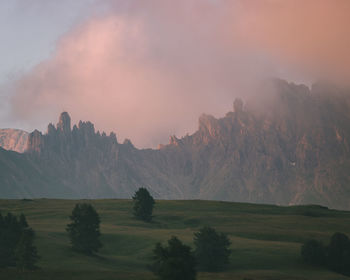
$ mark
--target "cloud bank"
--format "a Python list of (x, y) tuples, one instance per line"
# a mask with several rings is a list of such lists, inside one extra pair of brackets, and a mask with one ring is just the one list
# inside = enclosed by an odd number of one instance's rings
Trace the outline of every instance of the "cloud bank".
[(232, 108), (233, 99), (238, 96), (249, 98), (259, 93), (258, 82), (272, 76), (280, 76), (287, 79), (308, 81), (323, 77), (347, 82), (350, 71), (350, 58), (349, 51), (350, 2), (346, 0), (307, 0), (303, 1), (287, 0), (283, 1), (273, 0), (240, 1), (222, 0), (184, 0), (172, 1), (150, 0), (117, 0), (112, 1), (97, 1), (95, 5), (103, 3), (107, 8), (102, 14), (95, 15), (76, 26), (60, 39), (52, 56), (15, 81), (11, 88), (11, 118), (28, 122), (33, 125), (41, 125), (55, 119), (61, 110), (69, 111), (75, 121), (80, 119), (93, 121), (100, 130), (115, 131), (119, 139), (130, 138), (138, 147), (154, 147), (159, 143), (164, 143), (170, 134), (181, 136), (196, 129), (198, 116), (204, 112), (220, 116)]

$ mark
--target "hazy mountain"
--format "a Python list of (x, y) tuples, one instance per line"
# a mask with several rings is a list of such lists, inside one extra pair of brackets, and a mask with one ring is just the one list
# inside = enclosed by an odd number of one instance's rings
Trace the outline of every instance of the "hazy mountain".
[(26, 150), (27, 146), (27, 142), (29, 133), (22, 130), (14, 129), (0, 129), (0, 147), (1, 147), (7, 150), (10, 150), (22, 153)]
[(9, 172), (1, 173), (0, 184), (6, 183), (9, 187), (6, 192), (0, 190), (0, 197), (15, 197), (32, 196), (86, 198), (117, 197), (130, 197), (139, 186), (147, 186), (156, 198), (186, 199), (193, 198), (283, 204), (281, 205), (314, 203), (332, 207), (350, 209), (350, 153), (349, 149), (350, 129), (350, 110), (349, 95), (334, 87), (324, 84), (316, 84), (310, 89), (305, 86), (299, 86), (279, 80), (275, 80), (267, 84), (264, 94), (244, 106), (241, 100), (235, 100), (233, 110), (220, 120), (206, 114), (200, 117), (198, 130), (193, 134), (179, 139), (172, 135), (168, 145), (161, 145), (158, 150), (147, 149), (141, 150), (135, 148), (129, 140), (120, 145), (114, 133), (108, 136), (95, 131), (93, 124), (89, 122), (81, 122), (71, 128), (70, 117), (66, 112), (62, 114), (56, 127), (50, 123), (46, 134), (35, 131), (28, 136), (28, 152), (23, 155), (10, 155), (5, 151), (0, 152), (1, 166), (12, 164)]

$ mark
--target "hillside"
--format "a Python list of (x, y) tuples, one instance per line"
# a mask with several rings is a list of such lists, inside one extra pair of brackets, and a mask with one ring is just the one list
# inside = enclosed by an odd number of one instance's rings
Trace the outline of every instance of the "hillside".
[(131, 212), (132, 202), (128, 200), (97, 200), (85, 201), (93, 204), (100, 215), (103, 247), (98, 257), (82, 256), (71, 251), (65, 228), (69, 221), (68, 217), (75, 204), (83, 201), (42, 199), (40, 200), (0, 200), (0, 209), (3, 214), (9, 211), (19, 214), (23, 212), (27, 217), (29, 223), (37, 233), (37, 245), (41, 258), (39, 265), (43, 268), (39, 271), (22, 275), (14, 271), (0, 271), (0, 279), (24, 279), (28, 280), (61, 279), (107, 280), (118, 279), (155, 279), (147, 269), (155, 243), (159, 241), (164, 242), (174, 234), (191, 246), (194, 232), (204, 225), (210, 225), (228, 234), (232, 242), (232, 250), (231, 263), (227, 271), (218, 274), (200, 273), (198, 279), (222, 279), (283, 280), (302, 279), (333, 280), (350, 279), (329, 271), (310, 267), (301, 263), (300, 244), (310, 238), (316, 238), (327, 243), (331, 235), (338, 231), (350, 235), (350, 212), (329, 210), (318, 206), (298, 206), (288, 207), (207, 201), (157, 201), (154, 213), (154, 221), (150, 224), (133, 219)]
[[(41, 197), (68, 198), (129, 198), (139, 186), (146, 186), (156, 198), (171, 199), (201, 199), (264, 203), (284, 205), (307, 204), (318, 204), (339, 209), (350, 209), (350, 176), (348, 171), (350, 167), (350, 102), (348, 93), (330, 85), (318, 83), (309, 88), (302, 85), (297, 85), (280, 80), (272, 80), (263, 88), (261, 96), (257, 96), (255, 101), (244, 104), (240, 99), (236, 99), (232, 111), (218, 119), (208, 115), (202, 115), (199, 120), (198, 130), (194, 133), (181, 138), (171, 137), (168, 145), (160, 145), (159, 149), (136, 149), (129, 139), (120, 144), (115, 134), (106, 135), (95, 130), (94, 125), (90, 122), (80, 122), (72, 127), (70, 117), (66, 112), (62, 113), (57, 125), (50, 124), (45, 135), (36, 130), (29, 135), (27, 152), (23, 157), (23, 165), (16, 165), (10, 174), (22, 174), (24, 166), (35, 166), (37, 172), (46, 178), (46, 183), (34, 173), (22, 180), (22, 185), (11, 185), (12, 181), (18, 181), (17, 175), (3, 175), (0, 179), (1, 184), (9, 185), (7, 193), (0, 190), (0, 197), (5, 198)], [(37, 188), (27, 187), (34, 185), (33, 179), (40, 182), (35, 182)]]

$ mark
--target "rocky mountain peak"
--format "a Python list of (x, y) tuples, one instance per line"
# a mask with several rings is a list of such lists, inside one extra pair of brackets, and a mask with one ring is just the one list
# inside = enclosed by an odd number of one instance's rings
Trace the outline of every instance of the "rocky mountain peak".
[(123, 143), (123, 146), (134, 149), (135, 148), (130, 139), (125, 139)]
[(78, 127), (78, 131), (79, 129), (83, 134), (88, 135), (93, 135), (95, 134), (95, 130), (94, 126), (91, 122), (87, 121), (88, 122), (79, 121)]
[(41, 132), (37, 130), (34, 130), (33, 132), (29, 134), (28, 141), (27, 151), (34, 152), (40, 154), (43, 146), (43, 136)]
[(0, 147), (1, 147), (7, 150), (10, 150), (22, 153), (26, 150), (27, 146), (28, 137), (28, 133), (22, 130), (16, 129), (0, 129)]
[(170, 136), (169, 139), (169, 145), (173, 145), (178, 146), (181, 144), (181, 140), (179, 139), (174, 135), (172, 136)]
[(67, 133), (71, 132), (71, 119), (68, 113), (66, 112), (62, 112), (59, 118), (59, 122), (57, 124), (57, 129), (60, 131), (64, 132), (64, 134), (69, 134)]
[(77, 155), (80, 150), (88, 149), (101, 150), (110, 147), (107, 149), (115, 149), (118, 145), (116, 136), (113, 132), (109, 137), (105, 133), (95, 132), (95, 126), (90, 122), (79, 121), (78, 125), (74, 125), (71, 131), (71, 118), (67, 112), (63, 112), (60, 116), (56, 128), (51, 122), (48, 126), (47, 133), (43, 135), (43, 134), (36, 130), (29, 134), (28, 147), (27, 151), (30, 153), (34, 153), (44, 155), (48, 158), (55, 154), (56, 157), (64, 157), (69, 158), (73, 154)]
[[(30, 136), (30, 148), (34, 155), (35, 170), (44, 170), (68, 193), (73, 192), (78, 197), (130, 197), (139, 186), (147, 186), (161, 198), (183, 199), (194, 198), (282, 204), (320, 204), (339, 208), (350, 209), (349, 195), (350, 187), (350, 95), (322, 85), (320, 90), (275, 79), (257, 94), (253, 104), (245, 103), (238, 99), (234, 101), (233, 111), (229, 112), (222, 119), (207, 115), (202, 115), (199, 120), (199, 129), (194, 133), (181, 138), (171, 136), (169, 145), (160, 145), (159, 150), (145, 149), (140, 150), (132, 146), (130, 140), (125, 140), (124, 144), (118, 144), (114, 134), (96, 133), (93, 124), (89, 122), (81, 122), (73, 127), (73, 132), (66, 134), (70, 125), (70, 117), (65, 114), (61, 116), (57, 130), (53, 125), (49, 125), (47, 134), (42, 135), (39, 131), (34, 131)], [(33, 185), (37, 186), (36, 175), (28, 178), (23, 182), (31, 181)], [(9, 177), (4, 177), (0, 180), (1, 186), (7, 183)], [(43, 188), (52, 191), (44, 181)], [(33, 155), (27, 155), (23, 157), (31, 160)], [(15, 193), (14, 188), (8, 188)], [(25, 185), (21, 184), (19, 190)]]

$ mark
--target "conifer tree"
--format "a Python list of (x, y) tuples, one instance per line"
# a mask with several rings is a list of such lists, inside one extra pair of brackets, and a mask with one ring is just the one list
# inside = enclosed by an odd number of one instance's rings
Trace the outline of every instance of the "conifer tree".
[(98, 214), (92, 205), (86, 203), (82, 203), (75, 206), (70, 217), (72, 223), (68, 224), (66, 229), (69, 235), (72, 246), (73, 249), (79, 252), (90, 255), (98, 251), (102, 246), (102, 245), (99, 239), (100, 235), (100, 219)]
[(133, 195), (134, 206), (133, 208), (135, 217), (144, 221), (149, 222), (152, 220), (153, 206), (154, 208), (155, 201), (146, 188), (139, 188), (135, 193), (134, 197)]

